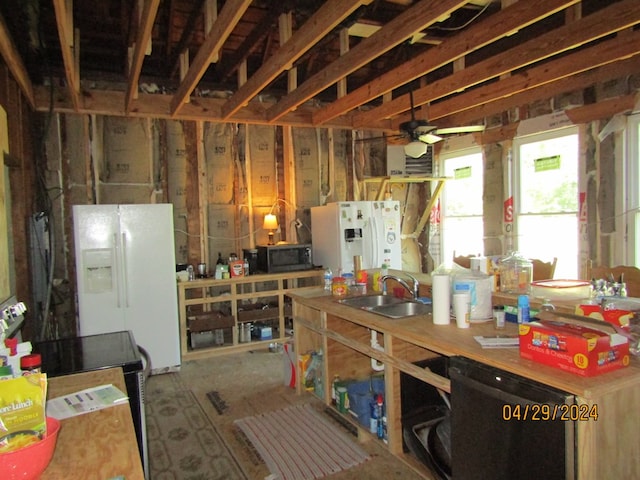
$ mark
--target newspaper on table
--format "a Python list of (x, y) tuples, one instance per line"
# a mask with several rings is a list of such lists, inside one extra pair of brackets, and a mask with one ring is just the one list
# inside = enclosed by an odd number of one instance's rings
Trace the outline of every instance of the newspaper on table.
[(76, 416), (118, 405), (128, 401), (128, 396), (112, 384), (108, 384), (89, 388), (46, 401), (46, 414), (59, 420)]

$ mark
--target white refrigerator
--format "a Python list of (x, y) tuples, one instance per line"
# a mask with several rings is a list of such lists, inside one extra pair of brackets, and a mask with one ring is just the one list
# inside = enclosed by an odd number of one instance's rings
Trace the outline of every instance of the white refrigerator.
[(171, 204), (145, 204), (141, 205), (73, 205), (73, 214), (79, 318), (79, 334), (83, 336), (129, 330), (133, 332), (136, 343), (148, 353), (152, 374), (179, 369), (180, 363), (180, 352), (173, 222), (173, 208)]
[(353, 272), (355, 255), (362, 256), (362, 269), (380, 268), (384, 262), (391, 269), (402, 269), (401, 242), (401, 224), (400, 201), (354, 201), (352, 202), (336, 202), (311, 208), (312, 255), (314, 264), (330, 268), (335, 275), (340, 269), (344, 272)]

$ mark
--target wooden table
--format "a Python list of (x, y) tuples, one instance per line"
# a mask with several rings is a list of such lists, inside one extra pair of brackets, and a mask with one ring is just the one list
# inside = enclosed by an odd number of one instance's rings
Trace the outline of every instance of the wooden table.
[[(145, 480), (130, 409), (127, 402), (113, 407), (62, 420), (55, 451), (51, 462), (41, 477), (42, 480), (52, 479), (79, 480), (93, 479), (106, 480), (120, 476), (128, 480)], [(121, 368), (111, 368), (51, 378), (48, 381), (48, 399), (54, 398), (91, 387), (107, 384), (112, 384), (125, 393), (126, 388)]]

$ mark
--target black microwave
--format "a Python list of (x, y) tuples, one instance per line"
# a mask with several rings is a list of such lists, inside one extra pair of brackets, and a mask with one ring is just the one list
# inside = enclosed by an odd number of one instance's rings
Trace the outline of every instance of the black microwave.
[(312, 244), (278, 244), (276, 245), (267, 245), (257, 246), (257, 266), (259, 272), (271, 273), (286, 272), (313, 269), (312, 256)]

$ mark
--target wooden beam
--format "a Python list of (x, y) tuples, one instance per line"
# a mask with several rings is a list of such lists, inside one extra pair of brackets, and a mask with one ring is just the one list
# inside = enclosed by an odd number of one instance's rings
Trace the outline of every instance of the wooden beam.
[(451, 38), (415, 57), (396, 68), (382, 74), (373, 80), (327, 106), (320, 109), (314, 114), (314, 125), (322, 124), (337, 116), (341, 115), (388, 92), (473, 51), (481, 48), (495, 41), (563, 9), (580, 0), (542, 0), (535, 2), (520, 1), (469, 27)]
[(260, 45), (270, 33), (280, 13), (277, 8), (270, 7), (261, 22), (255, 26), (251, 32), (246, 37), (233, 56), (228, 55), (219, 62), (215, 67), (221, 81), (226, 80), (249, 56), (252, 53), (260, 47)]
[[(519, 69), (578, 47), (634, 25), (640, 21), (640, 3), (636, 0), (623, 0), (573, 23), (565, 25), (474, 65), (428, 85), (413, 92), (414, 106), (419, 106), (447, 96), (514, 70)], [(393, 117), (411, 109), (409, 94), (397, 98), (381, 106), (354, 116), (354, 127), (359, 127), (377, 119)]]
[(185, 78), (181, 83), (173, 97), (170, 106), (171, 115), (175, 115), (180, 108), (184, 105), (186, 99), (191, 93), (204, 74), (210, 63), (212, 57), (217, 53), (247, 9), (251, 5), (251, 0), (227, 0), (224, 5), (210, 34), (206, 37), (193, 62)]
[[(171, 54), (170, 60), (167, 63), (171, 66), (169, 77), (173, 78), (176, 73), (181, 69), (181, 56), (183, 51), (187, 49), (187, 45), (195, 30), (196, 22), (202, 12), (205, 0), (197, 0), (191, 4), (191, 8), (187, 21), (182, 30), (180, 38), (175, 48)], [(171, 45), (171, 38), (168, 38), (167, 44)], [(170, 25), (169, 34), (171, 31), (172, 24)], [(205, 39), (209, 32), (205, 32)], [(173, 1), (170, 5), (174, 8)]]
[(35, 102), (33, 86), (21, 57), (16, 48), (8, 29), (3, 16), (0, 14), (0, 55), (2, 55), (9, 70), (16, 81), (31, 107), (35, 109)]
[(223, 109), (223, 119), (228, 119), (245, 105), (280, 74), (287, 69), (300, 57), (335, 27), (341, 21), (347, 17), (360, 6), (371, 2), (373, 0), (327, 0), (318, 10), (272, 57), (268, 59), (256, 73), (252, 75), (249, 79), (227, 102)]
[(138, 83), (143, 62), (149, 41), (150, 41), (155, 19), (159, 6), (160, 0), (145, 0), (143, 10), (141, 16), (141, 22), (138, 28), (137, 36), (131, 61), (128, 74), (128, 79), (127, 90), (125, 98), (125, 112), (129, 112), (134, 99), (137, 99), (138, 87)]
[[(622, 60), (573, 75), (543, 82), (536, 82), (537, 86), (532, 85), (526, 90), (518, 89), (519, 93), (503, 96), (509, 90), (501, 88), (502, 95), (491, 101), (491, 95), (482, 87), (441, 102), (431, 106), (432, 119), (438, 120), (438, 125), (443, 127), (467, 124), (489, 116), (496, 115), (520, 105), (525, 105), (561, 94), (584, 89), (596, 84), (627, 76), (640, 74), (640, 63), (637, 56)], [(459, 108), (463, 104), (474, 105), (469, 108)], [(537, 77), (536, 72), (531, 72)], [(510, 80), (511, 83), (518, 80)]]
[(354, 47), (318, 72), (306, 81), (293, 92), (284, 97), (273, 107), (267, 113), (269, 120), (275, 121), (283, 115), (311, 98), (326, 88), (380, 56), (427, 27), (435, 23), (439, 19), (449, 14), (468, 2), (464, 0), (422, 0), (393, 19), (369, 37), (364, 39)]
[(72, 18), (72, 0), (53, 0), (60, 45), (65, 71), (65, 76), (70, 97), (75, 110), (78, 111), (80, 107), (79, 76), (79, 72), (76, 68), (75, 56), (73, 52), (74, 48), (74, 32)]

